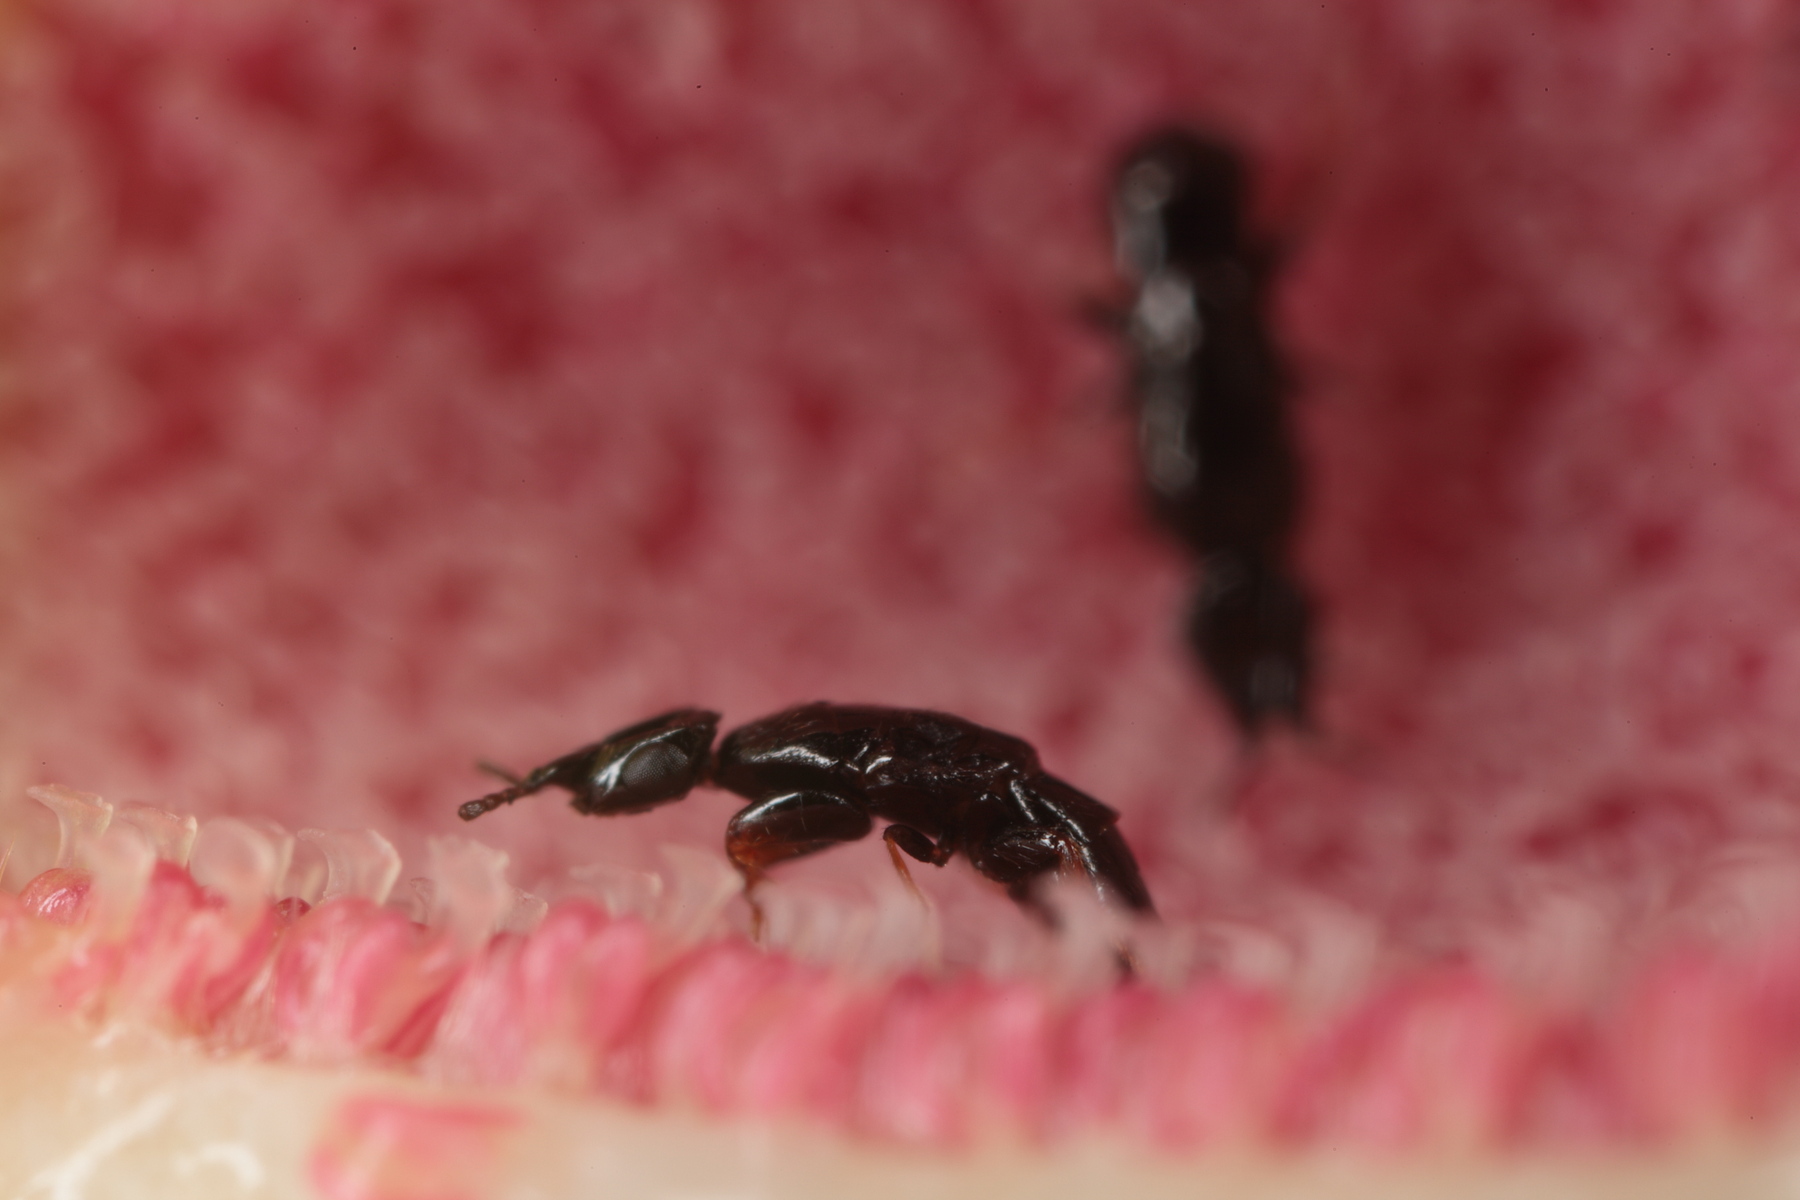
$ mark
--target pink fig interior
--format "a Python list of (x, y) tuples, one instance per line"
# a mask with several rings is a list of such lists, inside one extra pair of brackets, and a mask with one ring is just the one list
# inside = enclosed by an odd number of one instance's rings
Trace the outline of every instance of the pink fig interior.
[[(706, 705), (734, 724), (815, 698), (946, 709), (1033, 740), (1050, 770), (1117, 808), (1163, 916), (1193, 937), (1176, 973), (1221, 974), (1347, 1006), (1411, 972), (1463, 971), (1551, 1007), (1602, 1005), (1675, 947), (1764, 947), (1794, 927), (1800, 859), (1800, 303), (1800, 24), (1780, 6), (1574, 3), (1049, 3), (343, 3), (11, 4), (0, 27), (0, 768), (16, 827), (46, 825), (23, 787), (51, 782), (173, 810), (385, 833), (412, 865), (434, 837), (469, 832), (510, 854), (513, 882), (548, 895), (595, 862), (640, 870), (669, 842), (714, 854), (734, 799), (711, 791), (643, 817), (584, 821), (548, 794), (462, 828), (455, 806), (487, 790), (477, 759), (524, 769), (669, 707)], [(1309, 497), (1298, 561), (1321, 609), (1317, 736), (1281, 736), (1250, 754), (1185, 654), (1178, 631), (1193, 568), (1139, 510), (1121, 351), (1080, 314), (1117, 291), (1102, 200), (1120, 146), (1169, 118), (1231, 130), (1256, 162), (1258, 220), (1288, 247), (1276, 318), (1301, 386), (1293, 411)], [(941, 909), (948, 962), (978, 968), (1030, 924), (962, 864), (915, 872)], [(874, 839), (782, 870), (793, 889), (828, 898), (889, 883)], [(13, 891), (50, 862), (24, 848), (6, 878)]]

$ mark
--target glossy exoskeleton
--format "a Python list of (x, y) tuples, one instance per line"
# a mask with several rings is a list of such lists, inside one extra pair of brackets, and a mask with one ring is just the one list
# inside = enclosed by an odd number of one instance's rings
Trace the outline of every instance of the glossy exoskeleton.
[(896, 867), (906, 874), (901, 854), (939, 867), (959, 852), (984, 876), (1005, 886), (1014, 899), (1045, 916), (1033, 884), (1058, 869), (1081, 870), (1106, 900), (1146, 913), (1153, 908), (1132, 853), (1117, 829), (1115, 811), (1044, 771), (1029, 743), (950, 715), (927, 711), (814, 702), (738, 727), (712, 750), (719, 714), (684, 708), (635, 725), (537, 768), (507, 788), (459, 807), (466, 821), (550, 786), (569, 791), (575, 811), (594, 816), (641, 812), (681, 798), (700, 784), (721, 788), (753, 801), (727, 824), (725, 847), (751, 895), (768, 866), (868, 836), (877, 819), (890, 822), (882, 832)]
[(1289, 386), (1266, 319), (1276, 254), (1246, 225), (1246, 172), (1238, 153), (1225, 145), (1176, 128), (1147, 137), (1125, 156), (1111, 202), (1118, 261), (1137, 287), (1127, 326), (1134, 357), (1133, 391), (1139, 405), (1141, 470), (1156, 518), (1197, 553), (1204, 576), (1189, 619), (1190, 642), (1242, 730), (1253, 737), (1277, 717), (1300, 727), (1307, 723), (1311, 657), (1311, 611), (1289, 562), (1300, 500), (1300, 477), (1284, 413)]

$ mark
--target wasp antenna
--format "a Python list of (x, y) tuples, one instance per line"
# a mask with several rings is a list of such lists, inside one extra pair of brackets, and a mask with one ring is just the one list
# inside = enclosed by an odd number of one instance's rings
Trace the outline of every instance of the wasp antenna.
[(523, 778), (515, 772), (487, 760), (478, 760), (476, 764), (477, 769), (483, 773), (493, 776), (515, 787), (523, 786)]
[(510, 803), (527, 793), (525, 788), (521, 783), (516, 785), (462, 805), (457, 809), (459, 817), (465, 821), (471, 821), (497, 808)]

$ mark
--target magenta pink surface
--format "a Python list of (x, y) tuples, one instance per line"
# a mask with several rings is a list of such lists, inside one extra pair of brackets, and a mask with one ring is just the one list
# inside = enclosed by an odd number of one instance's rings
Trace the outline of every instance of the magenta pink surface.
[[(245, 1052), (306, 1065), (398, 1065), (450, 1084), (547, 1088), (729, 1116), (790, 1117), (878, 1140), (948, 1148), (995, 1135), (1049, 1142), (1106, 1131), (1175, 1150), (1225, 1144), (1338, 1145), (1385, 1151), (1647, 1144), (1735, 1128), (1753, 1134), (1780, 1128), (1792, 1115), (1800, 973), (1792, 939), (1757, 955), (1674, 953), (1621, 980), (1610, 1002), (1589, 1012), (1551, 1012), (1471, 971), (1437, 968), (1403, 974), (1337, 1011), (1308, 1014), (1277, 995), (1213, 978), (1167, 992), (1131, 985), (1053, 1000), (1039, 987), (909, 976), (859, 981), (730, 939), (677, 948), (635, 919), (611, 919), (581, 901), (559, 906), (531, 936), (505, 936), (462, 954), (439, 933), (357, 900), (328, 902), (286, 925), (267, 907), (229, 908), (175, 868), (157, 871), (135, 919), (118, 939), (88, 937), (33, 961), (53, 973), (57, 1010), (98, 1020), (125, 1015), (199, 1038), (215, 1052)], [(17, 957), (42, 931), (29, 905), (7, 898), (0, 910), (0, 944)]]

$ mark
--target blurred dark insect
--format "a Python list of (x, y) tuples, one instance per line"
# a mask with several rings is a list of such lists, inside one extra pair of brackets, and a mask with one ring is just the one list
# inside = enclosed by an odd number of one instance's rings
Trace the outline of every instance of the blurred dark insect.
[(1137, 405), (1142, 474), (1155, 517), (1198, 555), (1203, 576), (1189, 617), (1188, 640), (1245, 735), (1255, 738), (1277, 719), (1304, 729), (1309, 723), (1312, 606), (1292, 572), (1290, 557), (1302, 486), (1284, 412), (1290, 387), (1268, 326), (1267, 305), (1276, 255), (1246, 224), (1247, 177), (1240, 154), (1220, 142), (1177, 128), (1142, 139), (1124, 158), (1110, 201), (1118, 261), (1137, 289), (1122, 323), (1134, 356), (1132, 390)]

